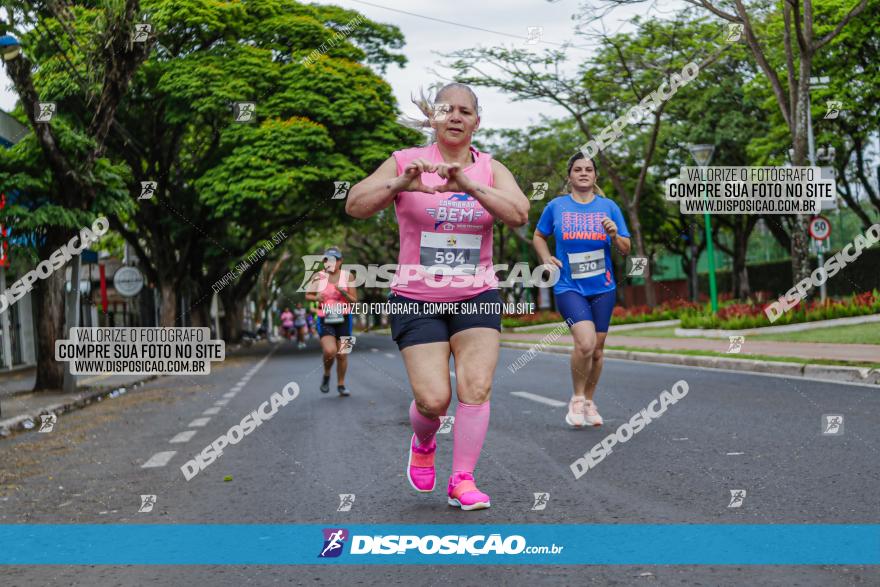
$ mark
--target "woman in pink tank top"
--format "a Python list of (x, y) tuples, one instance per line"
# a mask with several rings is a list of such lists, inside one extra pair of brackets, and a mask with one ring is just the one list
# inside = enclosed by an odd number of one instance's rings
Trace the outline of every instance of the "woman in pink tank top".
[(506, 167), (471, 146), (472, 135), (480, 124), (478, 100), (467, 85), (452, 83), (439, 90), (433, 104), (417, 103), (428, 119), (424, 125), (434, 129), (436, 143), (395, 152), (370, 176), (350, 189), (345, 211), (357, 218), (368, 218), (394, 203), (399, 228), (400, 248), (398, 269), (391, 286), (391, 333), (403, 356), (414, 395), (409, 414), (414, 433), (410, 439), (407, 477), (414, 490), (430, 493), (435, 487), (434, 455), (436, 448), (435, 437), (452, 399), (448, 357), (454, 357), (458, 399), (453, 429), (453, 468), (447, 488), (448, 504), (468, 510), (490, 507), (489, 496), (476, 488), (473, 472), (481, 452), (489, 421), (491, 385), (499, 352), (501, 302), (492, 265), (493, 223), (497, 220), (515, 228), (528, 222), (529, 203)]
[(337, 390), (340, 396), (349, 396), (350, 394), (345, 384), (352, 334), (351, 304), (357, 300), (357, 291), (352, 285), (348, 270), (344, 268), (342, 262), (343, 256), (339, 248), (332, 246), (325, 251), (323, 261), (325, 270), (317, 272), (313, 275), (305, 296), (307, 300), (319, 302), (317, 313), (317, 329), (322, 350), (323, 374), (320, 391), (328, 394), (331, 368), (335, 360), (337, 367)]

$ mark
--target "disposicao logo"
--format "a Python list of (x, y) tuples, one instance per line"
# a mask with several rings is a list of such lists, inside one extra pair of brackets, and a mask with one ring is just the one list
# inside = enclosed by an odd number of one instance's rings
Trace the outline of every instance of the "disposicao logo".
[(344, 543), (349, 535), (347, 530), (339, 528), (335, 529), (323, 529), (324, 539), (322, 551), (321, 551), (318, 558), (325, 558), (338, 557), (342, 554)]

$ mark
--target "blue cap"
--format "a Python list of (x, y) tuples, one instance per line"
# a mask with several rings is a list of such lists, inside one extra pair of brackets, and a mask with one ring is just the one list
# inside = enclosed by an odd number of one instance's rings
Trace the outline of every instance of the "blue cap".
[(324, 258), (332, 257), (338, 259), (342, 259), (343, 256), (341, 251), (336, 247), (329, 247), (324, 253)]

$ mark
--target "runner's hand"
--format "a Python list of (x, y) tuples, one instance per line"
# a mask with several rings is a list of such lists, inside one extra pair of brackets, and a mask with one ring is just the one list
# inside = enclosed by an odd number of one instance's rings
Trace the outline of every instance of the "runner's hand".
[(542, 261), (542, 265), (554, 265), (560, 268), (564, 267), (563, 266), (562, 262), (554, 256), (550, 256)]
[(446, 163), (436, 164), (436, 173), (442, 178), (447, 179), (446, 183), (435, 188), (439, 192), (460, 192), (469, 193), (472, 189), (474, 184), (463, 172), (460, 164), (456, 163), (448, 164)]
[(610, 218), (606, 217), (602, 219), (602, 224), (606, 231), (608, 235), (613, 239), (618, 233), (617, 226)]
[(419, 158), (410, 162), (398, 178), (399, 191), (434, 193), (438, 190), (425, 184), (421, 180), (422, 173), (431, 173), (435, 171), (436, 167), (434, 164), (424, 159)]

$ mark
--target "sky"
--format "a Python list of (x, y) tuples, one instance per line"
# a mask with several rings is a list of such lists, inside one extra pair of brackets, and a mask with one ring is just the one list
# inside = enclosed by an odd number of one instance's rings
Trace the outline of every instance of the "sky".
[[(318, 4), (331, 4), (357, 11), (373, 21), (397, 26), (403, 34), (406, 43), (402, 50), (408, 61), (404, 68), (390, 65), (384, 75), (404, 113), (415, 117), (417, 110), (410, 102), (410, 96), (438, 81), (451, 77), (451, 71), (440, 66), (444, 59), (440, 54), (468, 47), (506, 45), (541, 51), (567, 41), (586, 48), (568, 50), (570, 72), (574, 72), (578, 62), (590, 57), (592, 40), (575, 35), (575, 22), (571, 16), (581, 11), (584, 0), (476, 0), (374, 0), (338, 0), (314, 2)], [(561, 107), (543, 102), (513, 102), (508, 94), (484, 88), (475, 88), (482, 107), (482, 128), (525, 128), (539, 121), (539, 113), (556, 118), (567, 115)], [(646, 11), (645, 4), (620, 8), (602, 21), (610, 32), (629, 29), (629, 19)], [(0, 109), (8, 111), (13, 108), (16, 98), (4, 70), (0, 67)], [(542, 42), (527, 44), (530, 27), (540, 27)], [(663, 11), (682, 6), (681, 0), (662, 0)], [(433, 74), (431, 69), (444, 77)]]

